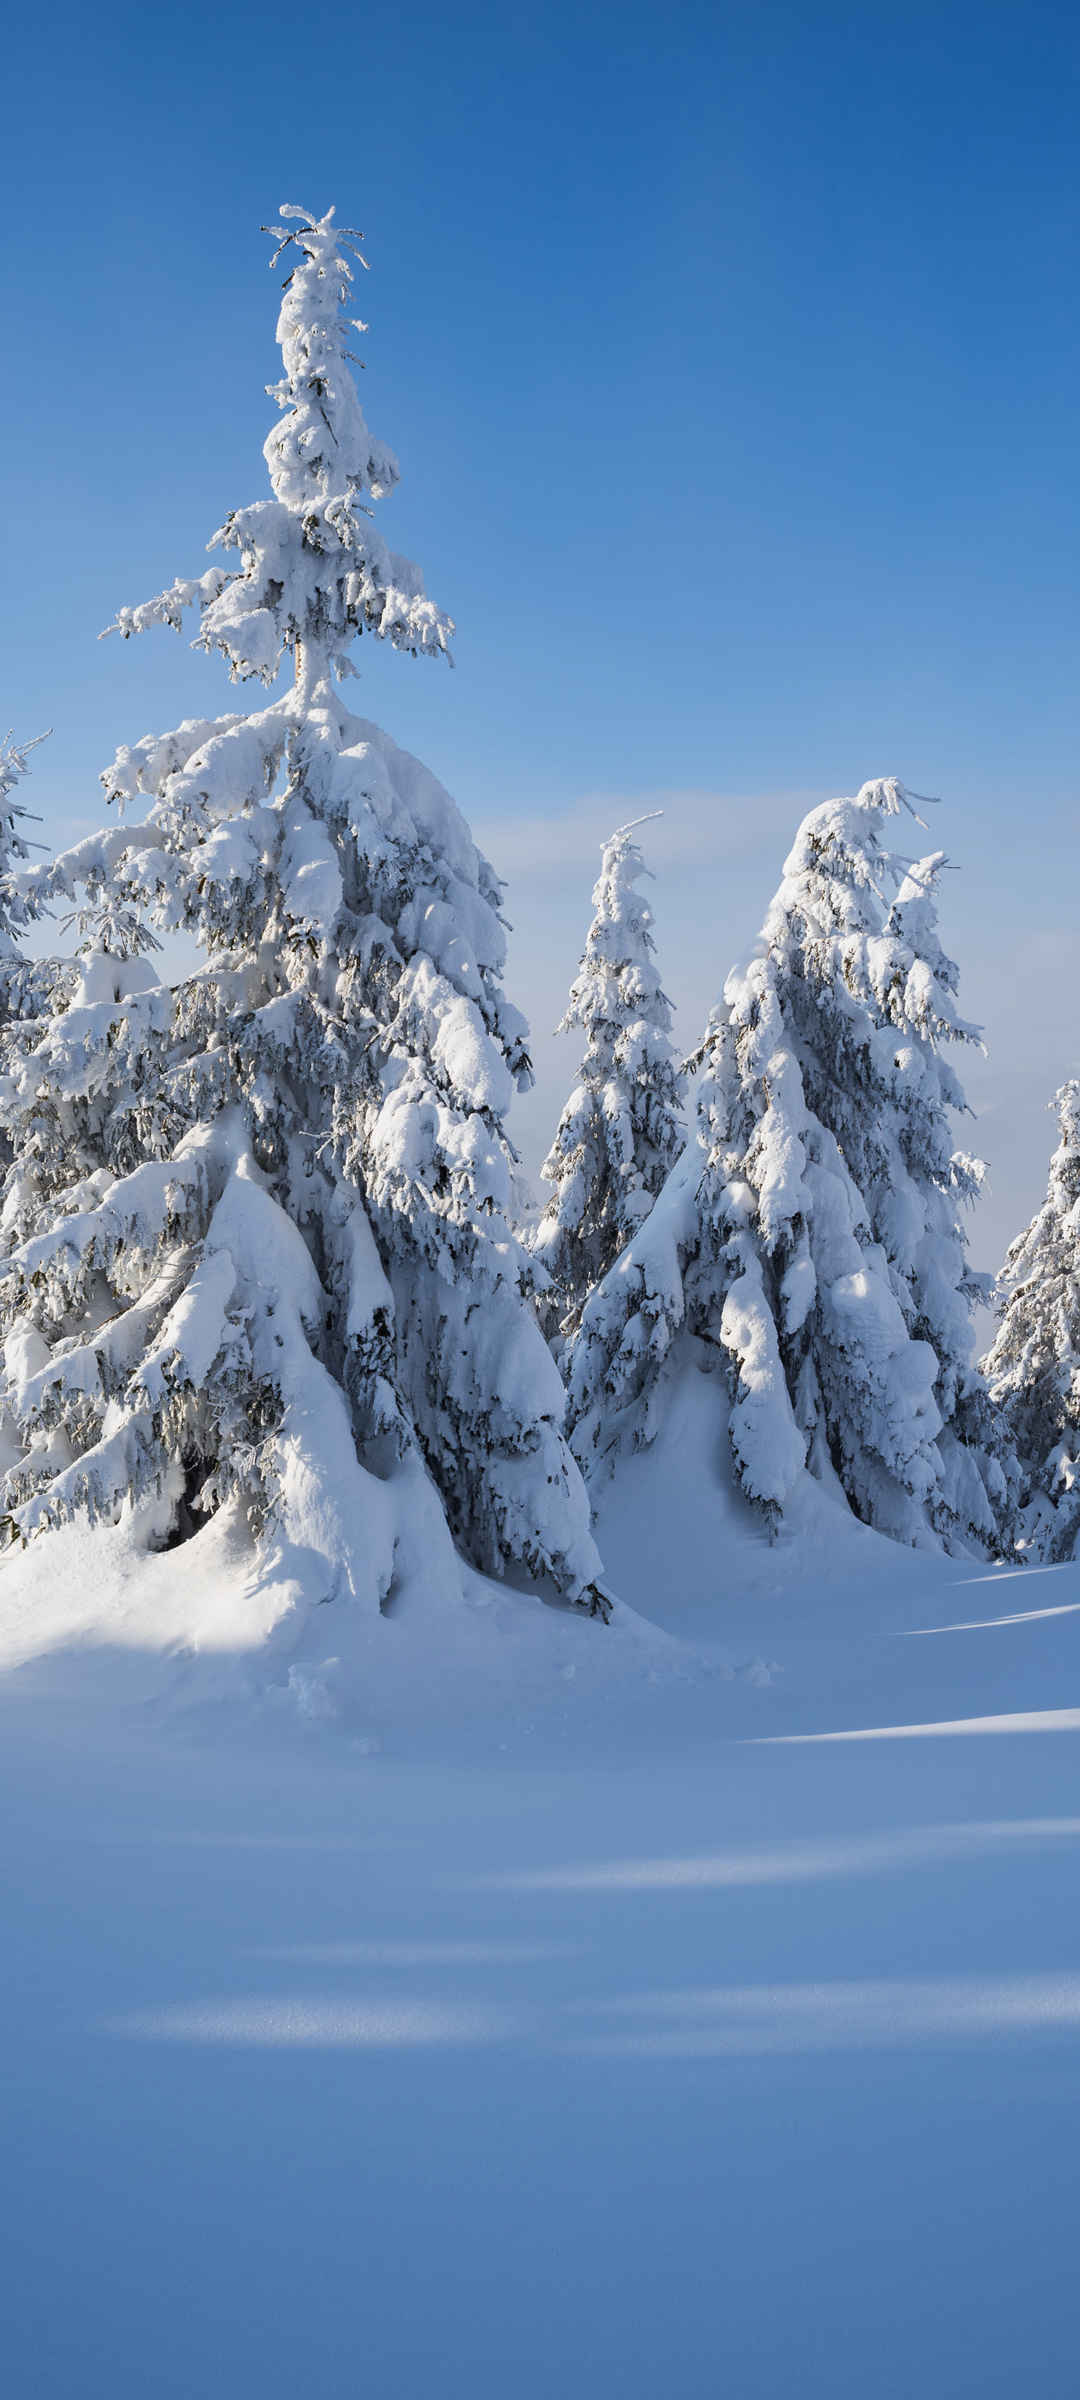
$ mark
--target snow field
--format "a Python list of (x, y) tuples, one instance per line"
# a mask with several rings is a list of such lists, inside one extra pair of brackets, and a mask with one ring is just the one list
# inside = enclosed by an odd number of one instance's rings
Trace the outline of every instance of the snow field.
[[(937, 1558), (799, 1593), (794, 1579), (752, 1597), (772, 1680), (731, 1668), (745, 1619), (733, 1594), (732, 1642), (717, 1654), (663, 1634), (680, 1672), (589, 1680), (587, 1653), (617, 1631), (538, 1611), (552, 1671), (539, 1671), (520, 1596), (480, 1614), (486, 1648), (514, 1652), (509, 1684), (493, 1671), (468, 1724), (429, 1686), (426, 1714), (378, 1704), (323, 1717), (210, 1680), (196, 1700), (193, 1662), (111, 1651), (60, 1650), (9, 1677), (0, 1703), (5, 1959), (1, 1986), (9, 2388), (53, 2396), (336, 2393), (368, 2379), (406, 2400), (429, 2394), (700, 2394), (996, 2395), (1070, 2380), (1076, 2065), (1080, 2018), (1076, 1727), (1061, 1729), (1065, 1692), (1080, 1702), (1080, 1570), (1034, 1571), (993, 1591)], [(939, 1726), (936, 1739), (868, 1738), (898, 1723)], [(842, 1731), (863, 1741), (774, 1740)], [(456, 1614), (431, 1681), (452, 1657)]]

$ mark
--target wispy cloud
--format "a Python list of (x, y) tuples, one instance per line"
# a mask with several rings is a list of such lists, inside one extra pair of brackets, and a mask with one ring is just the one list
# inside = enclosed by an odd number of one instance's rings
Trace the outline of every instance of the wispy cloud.
[(773, 840), (778, 866), (803, 814), (825, 795), (805, 790), (762, 794), (733, 794), (717, 790), (675, 787), (628, 795), (608, 792), (584, 794), (570, 810), (554, 815), (501, 815), (473, 820), (474, 836), (503, 876), (515, 880), (534, 873), (552, 877), (597, 866), (602, 845), (619, 826), (649, 811), (661, 812), (641, 834), (650, 864), (658, 868), (721, 864), (754, 856), (763, 840)]

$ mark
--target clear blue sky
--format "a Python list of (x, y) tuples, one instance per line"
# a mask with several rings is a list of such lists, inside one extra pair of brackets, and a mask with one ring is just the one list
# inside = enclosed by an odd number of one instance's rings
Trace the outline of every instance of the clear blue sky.
[(3, 716), (21, 731), (56, 725), (34, 782), (52, 839), (97, 818), (95, 775), (119, 741), (231, 703), (222, 674), (164, 632), (127, 647), (93, 638), (115, 609), (202, 565), (202, 545), (230, 506), (261, 495), (276, 292), (259, 227), (285, 198), (337, 211), (368, 236), (364, 398), (373, 427), (400, 451), (404, 482), (381, 521), (459, 622), (456, 673), (367, 651), (358, 702), (441, 773), (513, 880), (513, 990), (536, 1015), (543, 1086), (521, 1129), (533, 1151), (574, 1061), (543, 1041), (587, 920), (590, 850), (606, 825), (662, 798), (657, 921), (685, 1036), (760, 916), (802, 806), (885, 771), (946, 797), (934, 830), (964, 871), (948, 884), (952, 941), (993, 1049), (975, 1081), (995, 1184), (978, 1245), (987, 1257), (1045, 1180), (1047, 1091), (1080, 1061), (1077, 1032), (1077, 235), (1080, 14), (1050, 5), (611, 5), (274, 11), (193, 1), (187, 8), (22, 11), (6, 35)]

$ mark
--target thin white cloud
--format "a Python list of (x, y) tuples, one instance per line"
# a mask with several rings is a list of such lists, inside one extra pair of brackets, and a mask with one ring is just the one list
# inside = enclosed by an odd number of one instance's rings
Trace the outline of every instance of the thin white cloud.
[(734, 794), (695, 788), (670, 788), (635, 794), (590, 793), (582, 796), (571, 809), (555, 815), (501, 815), (473, 820), (474, 837), (504, 878), (514, 881), (535, 875), (559, 877), (568, 870), (579, 875), (598, 869), (601, 847), (619, 826), (643, 815), (660, 812), (641, 834), (649, 864), (657, 869), (685, 866), (718, 865), (753, 856), (763, 839), (777, 849), (777, 879), (784, 854), (803, 815), (825, 795), (807, 790), (762, 794)]

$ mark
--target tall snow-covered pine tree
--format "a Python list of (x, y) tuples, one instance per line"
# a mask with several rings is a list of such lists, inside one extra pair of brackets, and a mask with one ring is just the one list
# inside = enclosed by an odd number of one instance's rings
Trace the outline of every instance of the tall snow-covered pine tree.
[(576, 1447), (586, 1466), (625, 1439), (651, 1438), (659, 1417), (668, 1352), (683, 1325), (713, 1349), (730, 1387), (729, 1436), (736, 1477), (749, 1497), (777, 1522), (802, 1468), (838, 1486), (859, 1518), (904, 1541), (992, 1548), (999, 1471), (969, 1436), (986, 1432), (963, 1362), (963, 1332), (981, 1287), (967, 1268), (959, 1208), (977, 1186), (977, 1165), (950, 1152), (948, 1115), (964, 1103), (944, 1045), (976, 1037), (955, 1010), (955, 973), (937, 938), (933, 896), (940, 856), (906, 869), (881, 838), (885, 822), (911, 805), (901, 785), (888, 778), (813, 811), (801, 827), (753, 960), (730, 975), (699, 1052), (696, 1131), (643, 1229), (587, 1306), (569, 1370)]
[(573, 1337), (588, 1298), (647, 1214), (686, 1138), (680, 1115), (685, 1091), (670, 1038), (671, 1010), (656, 969), (652, 911), (636, 885), (647, 868), (639, 846), (630, 839), (641, 819), (619, 829), (604, 847), (600, 875), (593, 892), (594, 917), (560, 1031), (580, 1028), (586, 1040), (579, 1079), (564, 1109), (541, 1173), (555, 1188), (537, 1228), (533, 1247), (550, 1280), (541, 1305), (550, 1336)]
[[(110, 1519), (129, 1498), (155, 1494), (175, 1536), (227, 1505), (307, 1556), (321, 1594), (350, 1589), (384, 1603), (410, 1552), (427, 1543), (431, 1574), (452, 1539), (481, 1569), (541, 1579), (572, 1603), (601, 1608), (585, 1490), (561, 1435), (563, 1392), (527, 1298), (532, 1270), (507, 1218), (513, 1159), (502, 1124), (513, 1086), (529, 1079), (525, 1024), (503, 995), (500, 887), (452, 801), (427, 769), (346, 706), (338, 686), (364, 633), (421, 656), (445, 653), (451, 623), (426, 597), (418, 569), (386, 548), (371, 513), (399, 478), (394, 456), (369, 434), (349, 364), (350, 242), (327, 217), (288, 207), (275, 238), (293, 259), (277, 326), (285, 372), (272, 390), (280, 416), (265, 445), (272, 497), (232, 512), (216, 538), (236, 559), (117, 617), (123, 636), (198, 611), (197, 647), (221, 654), (234, 683), (292, 674), (291, 690), (255, 711), (190, 722), (122, 750), (102, 779), (122, 818), (28, 879), (34, 904), (63, 895), (106, 917), (108, 934), (73, 1001), (12, 1064), (16, 1103), (32, 1115), (35, 1087), (49, 1098), (35, 1173), (15, 1162), (8, 1197), (9, 1252), (0, 1289), (8, 1366), (2, 1399), (9, 1458), (3, 1505), (23, 1535), (81, 1512)], [(207, 962), (168, 996), (141, 961), (152, 927), (194, 935)], [(141, 823), (122, 814), (145, 796)]]
[(22, 827), (32, 815), (14, 795), (29, 772), (29, 754), (48, 736), (43, 734), (21, 743), (10, 732), (0, 743), (0, 1018), (27, 1015), (38, 1010), (53, 985), (52, 963), (26, 960), (20, 938), (41, 909), (21, 888), (20, 876), (32, 850)]
[(1051, 1159), (1046, 1201), (1007, 1253), (1000, 1279), (1002, 1310), (997, 1336), (983, 1364), (993, 1404), (1009, 1430), (1015, 1458), (1007, 1526), (1010, 1541), (1032, 1560), (1058, 1563), (1075, 1557), (1080, 1536), (1080, 1081), (1071, 1079), (1060, 1088), (1053, 1101), (1059, 1116), (1059, 1141)]

